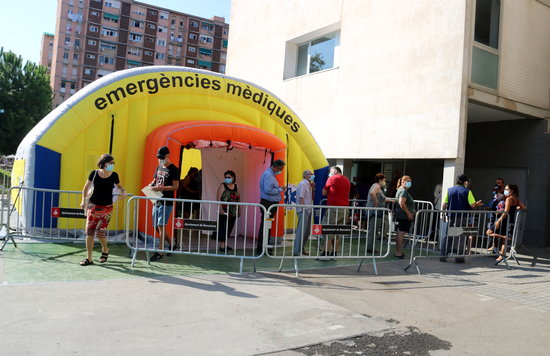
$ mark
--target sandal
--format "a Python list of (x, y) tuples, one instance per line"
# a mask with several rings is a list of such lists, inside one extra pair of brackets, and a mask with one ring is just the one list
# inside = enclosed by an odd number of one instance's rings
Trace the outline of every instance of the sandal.
[(87, 258), (83, 260), (80, 263), (81, 266), (85, 266), (92, 265), (93, 263), (93, 261), (89, 260)]
[(398, 259), (404, 259), (406, 257), (404, 253), (401, 253), (401, 255), (398, 255), (394, 254), (394, 257)]
[(100, 259), (99, 257), (99, 261), (100, 263), (104, 263), (108, 260), (109, 252), (105, 253), (106, 252), (102, 252)]

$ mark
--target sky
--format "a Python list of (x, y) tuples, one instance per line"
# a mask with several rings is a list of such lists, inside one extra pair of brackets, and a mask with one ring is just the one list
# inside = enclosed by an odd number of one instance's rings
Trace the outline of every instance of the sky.
[[(32, 62), (39, 63), (42, 37), (43, 32), (55, 33), (57, 0), (28, 0), (24, 1), (10, 0), (0, 0), (0, 46), (15, 53)], [(231, 0), (141, 0), (140, 2), (157, 6), (206, 18), (217, 16), (224, 17), (229, 23)], [(78, 0), (74, 2), (78, 5)]]

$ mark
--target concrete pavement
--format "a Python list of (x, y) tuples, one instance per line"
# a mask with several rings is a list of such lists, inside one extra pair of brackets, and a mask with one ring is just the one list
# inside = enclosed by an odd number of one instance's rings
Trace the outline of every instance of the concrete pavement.
[(366, 266), (357, 274), (354, 266), (302, 271), (297, 280), (292, 273), (219, 274), (82, 281), (0, 285), (0, 329), (2, 333), (0, 355), (49, 355), (110, 353), (116, 355), (174, 355), (241, 355), (264, 354), (293, 355), (336, 355), (348, 353), (367, 355), (405, 354), (420, 355), (493, 355), (546, 355), (550, 346), (548, 335), (550, 323), (550, 259), (541, 258), (533, 268), (527, 262), (509, 271), (500, 266), (492, 266), (488, 259), (469, 259), (466, 264), (441, 263), (437, 260), (422, 261), (423, 276), (402, 271), (407, 261), (379, 263), (379, 276), (372, 275), (372, 266)]

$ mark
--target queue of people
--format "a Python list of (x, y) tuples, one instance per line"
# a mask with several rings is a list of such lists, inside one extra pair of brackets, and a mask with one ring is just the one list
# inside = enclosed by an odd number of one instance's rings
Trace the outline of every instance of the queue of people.
[[(92, 255), (95, 236), (101, 242), (100, 263), (107, 262), (109, 254), (106, 233), (113, 207), (113, 187), (125, 194), (118, 175), (114, 170), (114, 157), (104, 153), (97, 162), (98, 169), (91, 172), (83, 188), (81, 206), (86, 212), (86, 241), (87, 257), (79, 264), (86, 266), (93, 264)], [(406, 257), (403, 248), (404, 236), (410, 229), (415, 217), (414, 200), (410, 192), (413, 182), (410, 176), (393, 177), (390, 189), (395, 190), (395, 198), (386, 196), (386, 176), (379, 172), (367, 192), (366, 206), (371, 208), (384, 207), (387, 202), (395, 202), (395, 258), (402, 259)], [(527, 208), (519, 199), (519, 187), (513, 184), (505, 185), (503, 178), (498, 178), (494, 187), (492, 201), (484, 207), (496, 211), (485, 233), (494, 240), (489, 250), (498, 253), (497, 262), (503, 258), (509, 233), (504, 227), (514, 223), (515, 212)], [(171, 161), (169, 148), (163, 145), (157, 152), (158, 165), (149, 186), (151, 190), (162, 193), (162, 198), (173, 198), (177, 191), (177, 198), (189, 200), (200, 200), (200, 171), (192, 166), (183, 180), (179, 180), (179, 170)], [(284, 161), (279, 159), (263, 172), (259, 182), (260, 203), (266, 210), (260, 209), (262, 223), (271, 206), (279, 203), (287, 187), (279, 185), (277, 175), (281, 174), (286, 165)], [(149, 259), (156, 262), (164, 258), (165, 243), (170, 251), (177, 246), (167, 227), (174, 204), (158, 199), (152, 207), (152, 223), (159, 239), (158, 248), (161, 252), (157, 252)], [(470, 188), (470, 179), (462, 174), (457, 177), (456, 184), (444, 193), (443, 210), (462, 211), (483, 207), (482, 201), (476, 201)], [(350, 205), (351, 183), (337, 165), (329, 168), (330, 173), (321, 193), (326, 197), (328, 206), (345, 207)], [(217, 231), (210, 236), (218, 242), (219, 252), (226, 253), (234, 249), (227, 243), (240, 213), (238, 205), (221, 203), (219, 207)], [(293, 256), (308, 255), (305, 248), (311, 232), (313, 208), (297, 207), (297, 222), (292, 252)], [(216, 196), (217, 201), (233, 203), (241, 201), (235, 171), (227, 170), (218, 188)], [(388, 220), (381, 217), (382, 211), (369, 210), (367, 237), (368, 252), (374, 252), (374, 239), (389, 230)], [(305, 170), (296, 191), (296, 204), (313, 206), (315, 189), (315, 176), (311, 170)], [(456, 262), (464, 262), (464, 237), (445, 237), (440, 242), (440, 260), (444, 263), (451, 250), (456, 250)], [(319, 242), (319, 256), (334, 257), (339, 255), (340, 241), (337, 234), (321, 235)], [(350, 220), (348, 209), (329, 209), (322, 219), (322, 225), (345, 225)], [(186, 202), (177, 208), (177, 215), (185, 218), (198, 217), (199, 203)], [(450, 226), (469, 226), (469, 219), (457, 213), (448, 213)], [(264, 224), (260, 223), (255, 251), (260, 255), (264, 250)], [(366, 190), (361, 186), (357, 186), (357, 195)]]

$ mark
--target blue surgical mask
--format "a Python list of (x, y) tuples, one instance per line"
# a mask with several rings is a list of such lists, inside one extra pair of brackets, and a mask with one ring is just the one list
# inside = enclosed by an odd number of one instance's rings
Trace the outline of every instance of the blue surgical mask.
[(275, 175), (278, 175), (282, 173), (282, 171), (279, 171), (275, 172)]
[(225, 178), (224, 181), (227, 185), (228, 184), (232, 183), (232, 178)]
[(507, 196), (509, 196), (511, 194), (510, 190), (506, 189), (504, 191), (504, 195)]
[(311, 175), (309, 179), (310, 181), (314, 181), (315, 177), (315, 175)]
[(411, 181), (407, 181), (405, 184), (405, 188), (410, 189), (412, 185), (412, 182)]
[(108, 171), (112, 172), (114, 169), (114, 164), (107, 164), (105, 168)]
[(167, 162), (166, 161), (165, 159), (159, 159), (159, 165), (161, 166), (165, 166), (163, 165)]

